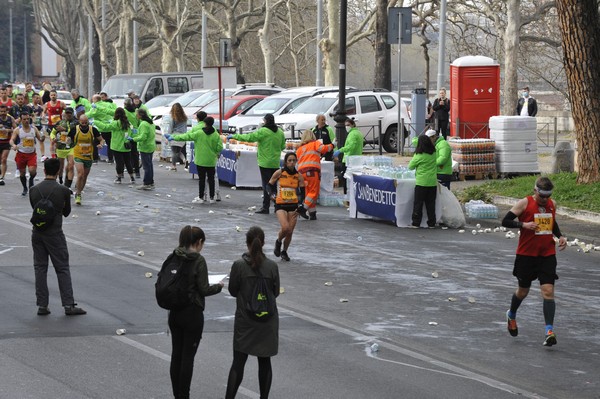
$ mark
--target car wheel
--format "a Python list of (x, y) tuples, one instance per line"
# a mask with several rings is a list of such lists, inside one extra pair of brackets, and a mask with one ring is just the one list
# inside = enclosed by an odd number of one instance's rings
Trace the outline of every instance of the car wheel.
[[(394, 153), (397, 152), (397, 147), (398, 143), (397, 136), (397, 126), (390, 126), (384, 135), (383, 142), (383, 147), (386, 152)], [(404, 138), (408, 137), (408, 131), (404, 127)]]

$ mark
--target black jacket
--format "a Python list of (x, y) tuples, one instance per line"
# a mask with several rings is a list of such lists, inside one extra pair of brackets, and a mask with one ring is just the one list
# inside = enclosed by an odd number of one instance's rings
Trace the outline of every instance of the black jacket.
[(71, 202), (70, 204), (71, 192), (66, 186), (61, 185), (53, 179), (46, 179), (30, 188), (29, 197), (32, 209), (42, 197), (48, 197), (52, 202), (56, 211), (56, 215), (52, 225), (46, 230), (42, 232), (39, 232), (40, 234), (49, 235), (62, 231), (62, 218), (68, 216), (71, 211)]
[[(529, 96), (528, 101), (528, 115), (534, 117), (537, 115), (537, 103), (535, 99)], [(525, 100), (522, 96), (520, 99), (519, 97), (518, 103), (516, 109), (516, 115), (521, 115), (521, 111)]]

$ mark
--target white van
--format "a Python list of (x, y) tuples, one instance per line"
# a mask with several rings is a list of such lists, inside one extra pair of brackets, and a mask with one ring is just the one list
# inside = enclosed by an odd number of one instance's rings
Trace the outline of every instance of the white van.
[(112, 75), (105, 84), (102, 91), (107, 93), (120, 107), (130, 91), (139, 95), (142, 102), (146, 102), (156, 96), (164, 94), (181, 93), (185, 93), (194, 89), (202, 89), (204, 85), (202, 72), (174, 72), (170, 73), (145, 73)]

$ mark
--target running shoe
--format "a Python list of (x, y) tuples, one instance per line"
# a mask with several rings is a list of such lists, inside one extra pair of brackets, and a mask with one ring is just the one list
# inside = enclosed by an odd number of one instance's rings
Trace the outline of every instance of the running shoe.
[(43, 155), (40, 159), (41, 164), (42, 163), (46, 160), (50, 158), (48, 157), (44, 155), (44, 157)]
[(118, 175), (114, 181), (115, 184), (120, 184), (122, 183), (120, 175), (119, 177)]
[(130, 182), (131, 184), (135, 184), (135, 179), (132, 174), (130, 177)]
[(4, 178), (0, 178), (0, 186), (4, 186), (5, 184)]
[(28, 189), (26, 188), (24, 188), (22, 194), (20, 195), (25, 196), (28, 194)]
[(281, 250), (282, 242), (278, 240), (276, 240), (275, 245), (274, 251), (274, 255), (277, 257), (280, 257), (281, 255)]
[(284, 250), (282, 251), (281, 252), (281, 259), (285, 261), (290, 261), (290, 258), (285, 250)]
[(192, 203), (197, 203), (202, 204), (204, 203), (204, 199), (201, 198), (199, 196), (195, 197), (192, 201)]
[(212, 197), (209, 201), (209, 204), (214, 204), (215, 202), (215, 201)]
[(557, 341), (555, 333), (551, 330), (549, 330), (546, 335), (545, 339), (543, 343), (543, 346), (549, 346), (549, 347), (557, 344)]
[(218, 190), (216, 193), (216, 201), (218, 202), (222, 201), (221, 200), (220, 192)]
[(512, 337), (516, 337), (518, 334), (518, 329), (517, 325), (516, 318), (510, 318), (509, 314), (510, 310), (508, 310), (506, 314), (507, 320), (507, 327), (508, 331)]
[(145, 185), (144, 188), (145, 186), (144, 190), (148, 191), (152, 190), (156, 189), (155, 188), (154, 184), (149, 184), (151, 185)]
[(81, 205), (81, 194), (76, 194), (75, 197), (75, 204), (77, 205)]

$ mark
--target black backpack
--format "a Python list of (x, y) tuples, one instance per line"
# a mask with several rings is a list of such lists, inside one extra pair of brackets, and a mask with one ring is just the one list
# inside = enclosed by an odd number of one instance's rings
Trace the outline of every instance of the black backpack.
[(264, 322), (270, 319), (275, 313), (275, 297), (272, 289), (268, 286), (267, 281), (258, 268), (255, 270), (256, 276), (254, 286), (251, 291), (251, 297), (246, 302), (246, 309), (250, 318), (254, 320)]
[(187, 268), (188, 264), (183, 261), (181, 257), (171, 254), (165, 261), (162, 266), (155, 284), (155, 293), (157, 302), (160, 307), (169, 310), (176, 310), (184, 308), (188, 306), (192, 303), (189, 293), (189, 277)]
[(41, 198), (34, 206), (32, 216), (30, 220), (35, 230), (40, 231), (44, 231), (48, 229), (53, 223), (57, 212), (53, 202), (49, 199), (52, 194), (56, 188), (56, 187), (46, 196)]

